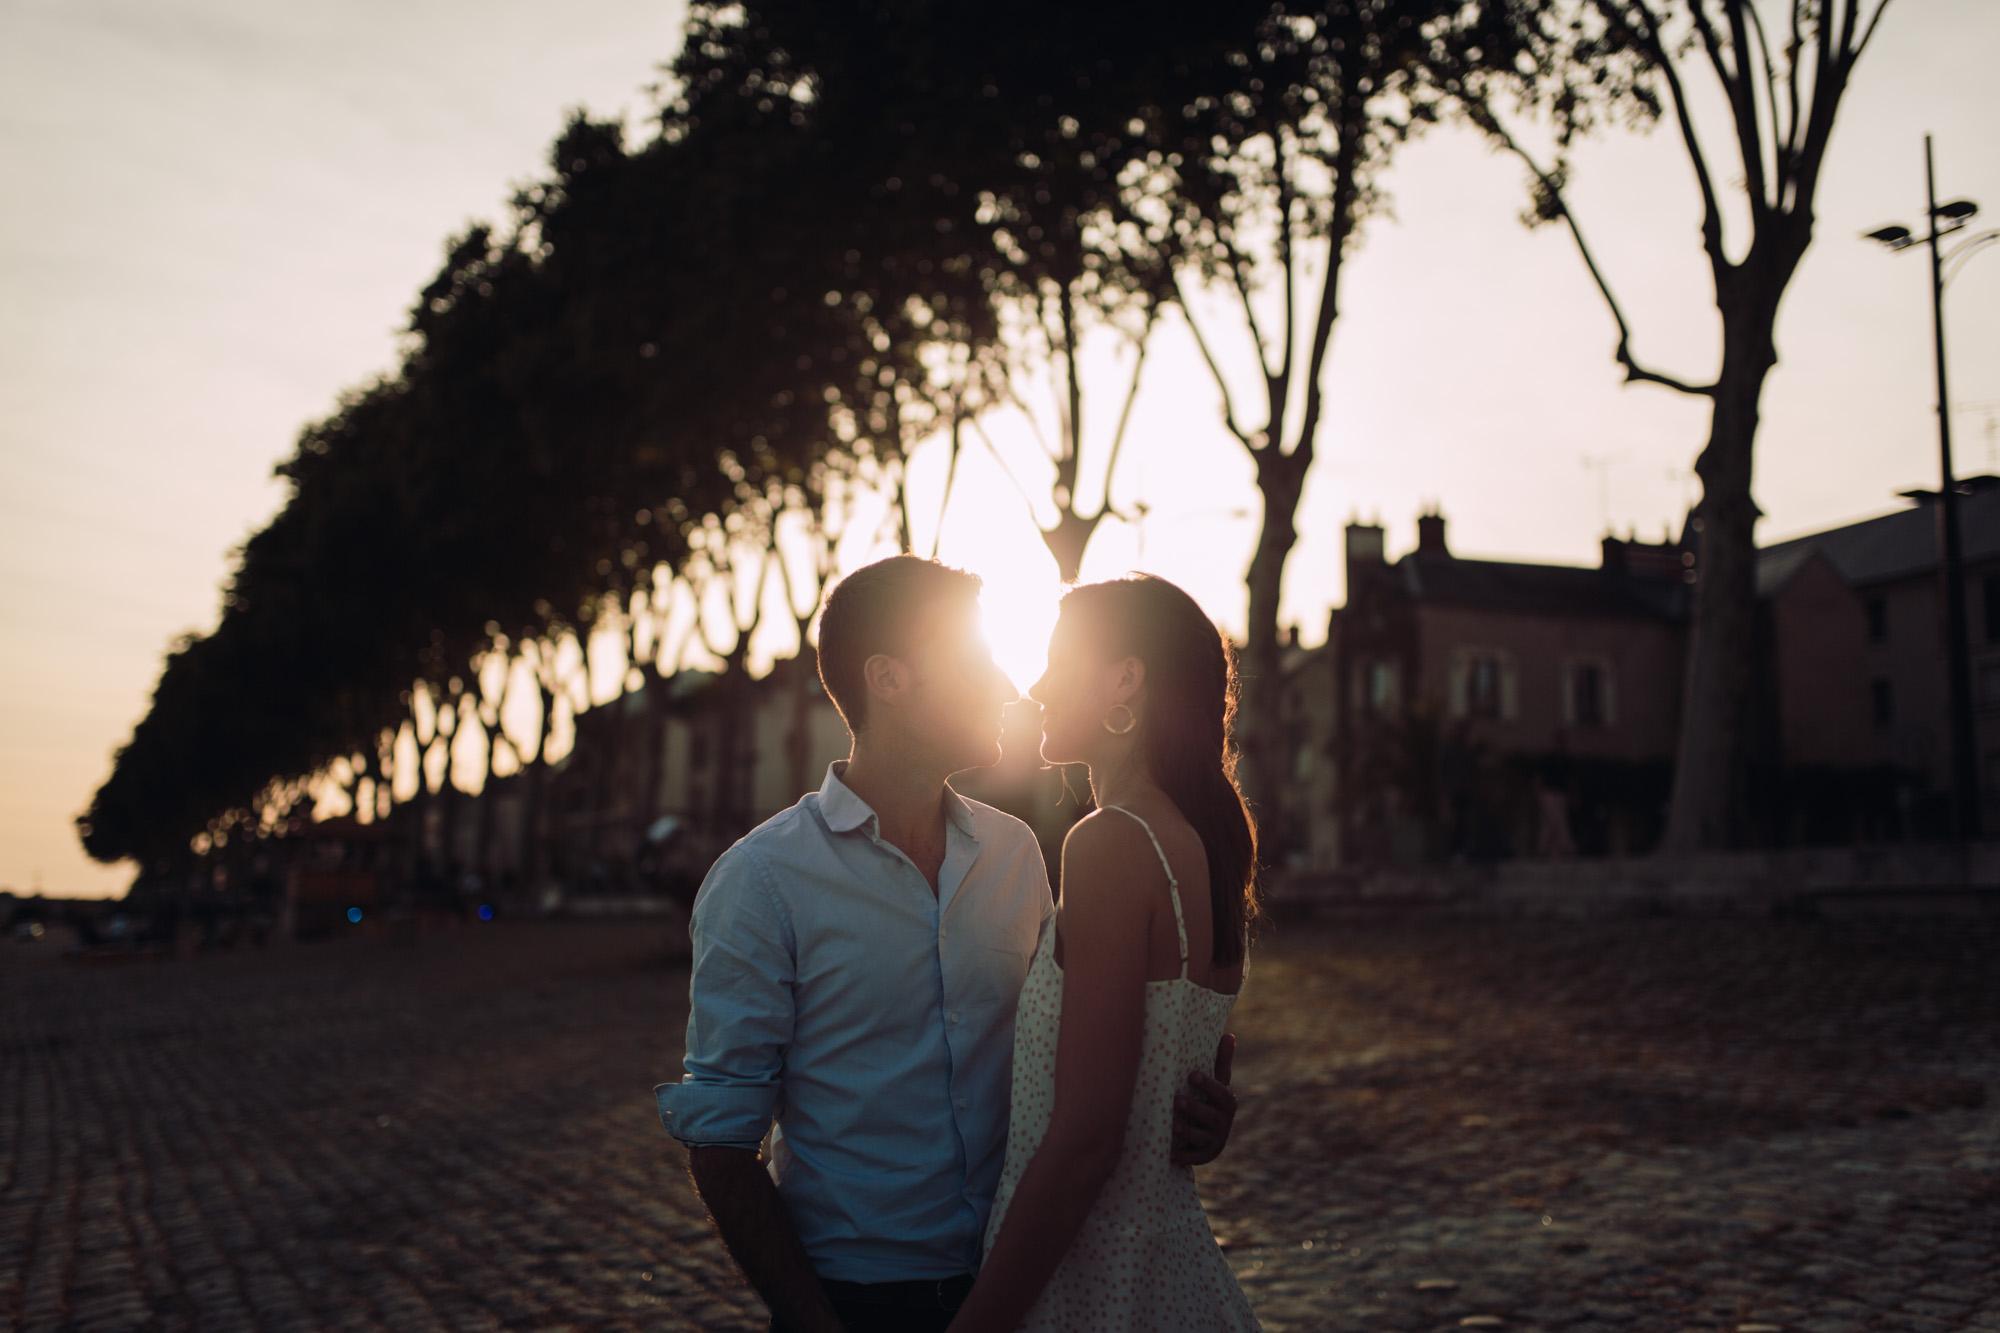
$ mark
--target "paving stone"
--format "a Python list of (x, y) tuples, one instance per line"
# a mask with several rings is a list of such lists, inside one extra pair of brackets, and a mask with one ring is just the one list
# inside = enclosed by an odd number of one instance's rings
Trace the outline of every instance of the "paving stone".
[[(1989, 979), (2000, 922), (1663, 920), (1637, 922), (1289, 921), (1267, 932), (1235, 1020), (1242, 1107), (1229, 1153), (1197, 1177), (1232, 1261), (1269, 1329), (1436, 1329), (1488, 1314), (1504, 1328), (1999, 1328), (2000, 1192), (2000, 998)], [(0, 1327), (325, 1328), (764, 1328), (762, 1304), (741, 1285), (657, 1120), (650, 1087), (677, 1074), (687, 978), (667, 931), (648, 923), (503, 923), (403, 946), (359, 941), (190, 958), (126, 969), (0, 969), (0, 1278)]]

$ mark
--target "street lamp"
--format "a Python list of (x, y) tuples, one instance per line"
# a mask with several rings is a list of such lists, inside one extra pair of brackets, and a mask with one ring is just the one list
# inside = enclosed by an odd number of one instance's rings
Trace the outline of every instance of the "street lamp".
[[(1957, 200), (1941, 205), (1937, 203), (1931, 135), (1925, 135), (1928, 234), (1919, 237), (1901, 225), (1885, 226), (1864, 236), (1897, 251), (1925, 244), (1930, 252), (1938, 420), (1941, 464), (1940, 541), (1945, 605), (1955, 833), (1962, 840), (1979, 836), (1981, 818), (1973, 730), (1962, 554), (1956, 478), (1953, 471), (1942, 302), (1946, 282), (1960, 270), (1971, 252), (2000, 237), (2000, 230), (1984, 232), (1959, 242), (1948, 252), (1940, 248), (1941, 239), (1963, 229), (1978, 210), (1971, 200)], [(1944, 268), (1948, 262), (1954, 265), (1949, 275)]]

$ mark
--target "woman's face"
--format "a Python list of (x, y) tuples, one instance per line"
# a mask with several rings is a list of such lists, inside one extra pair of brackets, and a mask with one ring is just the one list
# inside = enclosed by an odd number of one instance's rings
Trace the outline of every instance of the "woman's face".
[(1050, 640), (1047, 668), (1028, 693), (1042, 708), (1041, 756), (1049, 763), (1087, 763), (1109, 737), (1102, 722), (1129, 690), (1121, 689), (1121, 681), (1128, 673), (1123, 662), (1102, 660), (1080, 633), (1076, 615), (1061, 613)]

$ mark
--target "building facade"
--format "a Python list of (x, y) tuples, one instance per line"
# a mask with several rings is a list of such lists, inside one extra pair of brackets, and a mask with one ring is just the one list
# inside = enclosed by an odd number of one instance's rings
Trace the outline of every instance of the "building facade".
[[(1596, 568), (1468, 559), (1451, 552), (1442, 514), (1420, 515), (1415, 548), (1392, 561), (1379, 524), (1351, 522), (1345, 531), (1346, 604), (1332, 611), (1324, 647), (1287, 650), (1285, 704), (1295, 747), (1294, 782), (1286, 794), (1287, 864), (1313, 871), (1541, 856), (1645, 854), (1664, 830), (1700, 546), (1695, 527), (1659, 544), (1605, 537)], [(1948, 830), (1951, 725), (1946, 696), (1935, 492), (1908, 491), (1898, 511), (1760, 550), (1751, 719), (1744, 750), (1751, 772), (1744, 835), (1756, 846), (1797, 846), (1939, 838)], [(1974, 715), (1985, 829), (2000, 828), (2000, 477), (1960, 482)]]

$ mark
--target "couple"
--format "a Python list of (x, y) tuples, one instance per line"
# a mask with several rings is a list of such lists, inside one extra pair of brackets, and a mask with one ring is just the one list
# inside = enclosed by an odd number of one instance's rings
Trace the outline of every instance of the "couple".
[(928, 560), (902, 555), (859, 569), (830, 592), (820, 618), (820, 677), (854, 738), (849, 759), (832, 764), (821, 787), (739, 840), (713, 865), (696, 898), (684, 1078), (654, 1088), (663, 1125), (688, 1148), (691, 1174), (730, 1251), (771, 1309), (773, 1330), (1238, 1329), (1258, 1326), (1203, 1215), (1190, 1168), (1220, 1155), (1234, 1114), (1225, 1023), (1243, 978), (1254, 894), (1255, 828), (1234, 782), (1228, 733), (1236, 686), (1229, 644), (1184, 591), (1151, 575), (1081, 586), (1064, 596), (1044, 675), (1029, 692), (1043, 707), (1042, 755), (1052, 763), (1087, 763), (1098, 810), (1074, 826), (1063, 845), (1060, 905), (1052, 902), (1039, 843), (1023, 822), (952, 791), (949, 774), (997, 762), (1002, 708), (1016, 697), (979, 634), (978, 577)]

